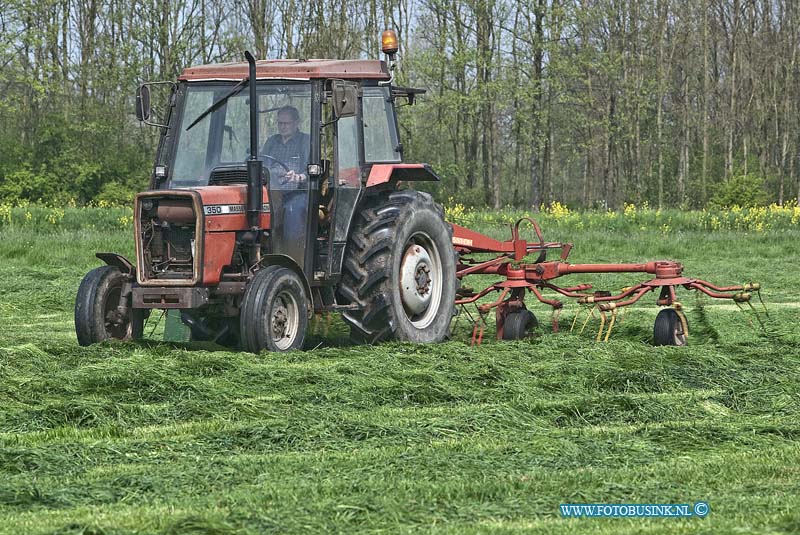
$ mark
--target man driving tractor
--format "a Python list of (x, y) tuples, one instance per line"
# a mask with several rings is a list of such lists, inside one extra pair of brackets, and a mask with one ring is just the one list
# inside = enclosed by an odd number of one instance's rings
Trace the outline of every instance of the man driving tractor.
[(267, 156), (266, 163), (272, 175), (285, 181), (301, 181), (306, 179), (305, 173), (309, 158), (310, 138), (308, 134), (299, 131), (300, 115), (297, 109), (293, 106), (288, 105), (279, 109), (277, 113), (278, 134), (271, 136), (263, 146), (262, 153)]
[[(261, 155), (268, 170), (273, 188), (284, 190), (299, 190), (306, 186), (306, 170), (309, 160), (310, 136), (299, 130), (300, 114), (296, 107), (287, 104), (277, 111), (278, 133), (271, 136), (263, 146)], [(276, 225), (276, 229), (289, 244), (300, 243), (305, 229), (305, 220), (307, 216), (305, 194), (301, 191), (287, 191), (283, 198), (282, 223)]]

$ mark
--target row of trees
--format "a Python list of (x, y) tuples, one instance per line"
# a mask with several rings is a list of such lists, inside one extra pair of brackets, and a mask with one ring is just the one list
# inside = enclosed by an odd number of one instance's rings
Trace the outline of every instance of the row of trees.
[(732, 183), (766, 192), (769, 198), (781, 203), (798, 195), (800, 131), (797, 120), (798, 5), (788, 0), (376, 0), (367, 5), (353, 0), (247, 0), (161, 0), (0, 0), (0, 198), (61, 199), (119, 198), (146, 185), (156, 134), (132, 119), (132, 95), (139, 80), (172, 79), (187, 65), (241, 59), (243, 49), (252, 47), (259, 57), (377, 57), (380, 29), (397, 29), (401, 43), (399, 82), (429, 89), (419, 106), (401, 111), (407, 157), (432, 163), (444, 177), (444, 192), (470, 204), (535, 206), (554, 200), (585, 206), (617, 206), (626, 201), (665, 205), (702, 206)]

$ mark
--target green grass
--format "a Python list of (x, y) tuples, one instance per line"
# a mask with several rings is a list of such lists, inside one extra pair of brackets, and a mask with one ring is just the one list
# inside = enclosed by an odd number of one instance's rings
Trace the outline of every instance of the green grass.
[[(76, 216), (68, 232), (51, 223), (5, 225), (0, 236), (0, 533), (60, 534), (359, 532), (514, 533), (794, 533), (800, 529), (800, 349), (800, 291), (794, 263), (800, 255), (800, 230), (790, 226), (756, 232), (628, 226), (615, 231), (587, 225), (577, 231), (561, 221), (546, 238), (574, 242), (573, 262), (634, 261), (663, 258), (682, 260), (688, 274), (721, 283), (763, 282), (771, 316), (764, 334), (734, 307), (683, 294), (692, 334), (688, 348), (655, 348), (648, 345), (656, 309), (651, 295), (627, 314), (609, 343), (593, 343), (595, 322), (583, 333), (542, 334), (533, 340), (468, 346), (470, 327), (461, 319), (452, 342), (436, 345), (387, 344), (375, 347), (349, 346), (342, 323), (336, 320), (329, 337), (313, 336), (309, 352), (254, 355), (222, 351), (202, 344), (138, 343), (77, 347), (72, 324), (73, 297), (83, 274), (98, 264), (93, 252), (103, 250), (132, 254), (131, 230), (100, 231), (102, 221), (116, 221), (125, 214), (95, 209), (86, 219)], [(706, 519), (561, 519), (558, 503), (682, 503), (707, 500), (712, 510)], [(615, 289), (639, 278), (624, 275), (569, 278)], [(499, 238), (507, 234), (494, 221), (483, 220), (477, 226)], [(575, 307), (562, 314), (562, 327), (568, 330)], [(542, 323), (549, 323), (546, 309), (533, 306)]]

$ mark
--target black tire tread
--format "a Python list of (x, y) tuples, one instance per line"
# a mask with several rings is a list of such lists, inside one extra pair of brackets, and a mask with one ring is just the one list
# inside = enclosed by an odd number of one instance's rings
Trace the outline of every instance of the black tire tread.
[[(678, 312), (672, 308), (665, 308), (658, 313), (654, 324), (654, 329), (653, 344), (656, 346), (676, 346), (674, 335), (675, 328), (679, 325), (681, 321)], [(688, 336), (688, 333), (683, 334)]]
[[(261, 325), (261, 314), (271, 303), (265, 303), (273, 286), (279, 284), (278, 279), (289, 274), (297, 278), (296, 274), (288, 268), (276, 265), (270, 265), (258, 271), (246, 288), (242, 301), (240, 316), (240, 342), (243, 350), (254, 353), (258, 353), (263, 350), (279, 350), (271, 347), (271, 338), (257, 326)], [(297, 280), (297, 285), (301, 293), (298, 300), (300, 325), (298, 334), (300, 347), (304, 340), (307, 327), (307, 297), (301, 281)]]
[(259, 352), (258, 332), (252, 326), (252, 321), (254, 317), (256, 308), (261, 300), (266, 289), (266, 285), (262, 282), (273, 273), (279, 269), (279, 266), (271, 265), (259, 270), (247, 286), (242, 300), (242, 304), (240, 312), (240, 338), (242, 347), (245, 351), (254, 352)]
[(528, 310), (518, 310), (507, 314), (503, 327), (503, 340), (517, 340), (525, 338), (528, 334), (529, 328), (535, 328), (539, 325), (534, 313)]
[[(386, 282), (391, 280), (392, 250), (396, 240), (396, 229), (403, 215), (414, 210), (433, 210), (444, 222), (444, 209), (435, 202), (430, 194), (413, 190), (401, 190), (366, 198), (362, 207), (356, 212), (346, 250), (342, 271), (342, 280), (337, 291), (337, 300), (344, 304), (358, 304), (362, 310), (344, 312), (342, 317), (350, 326), (352, 340), (361, 343), (374, 343), (397, 337), (397, 322), (389, 298), (391, 293)], [(452, 226), (446, 223), (448, 244), (452, 244)], [(455, 266), (458, 260), (456, 250), (452, 249)], [(459, 282), (456, 277), (456, 289)]]
[[(88, 346), (109, 339), (104, 326), (104, 318), (98, 317), (96, 307), (99, 292), (110, 279), (118, 279), (121, 284), (127, 277), (115, 266), (105, 265), (96, 268), (88, 272), (81, 281), (76, 297), (74, 316), (75, 327), (77, 339), (80, 346)], [(132, 336), (127, 338), (140, 338), (143, 327), (144, 316), (143, 311), (135, 311), (131, 308)]]

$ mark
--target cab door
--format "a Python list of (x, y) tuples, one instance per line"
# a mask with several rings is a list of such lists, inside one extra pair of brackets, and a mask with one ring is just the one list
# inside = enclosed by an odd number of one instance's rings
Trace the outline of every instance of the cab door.
[[(259, 154), (269, 172), (268, 194), (270, 207), (270, 253), (290, 257), (305, 274), (309, 281), (314, 280), (314, 260), (316, 241), (316, 211), (308, 209), (318, 205), (318, 177), (308, 175), (308, 164), (319, 163), (320, 81), (315, 81), (309, 85), (287, 86), (281, 90), (269, 91), (260, 96), (259, 109), (263, 110), (260, 121), (261, 130), (273, 135), (267, 138), (267, 145), (276, 138), (274, 133), (280, 131), (280, 121), (292, 118), (292, 114), (283, 112), (290, 106), (298, 110), (300, 116), (297, 135), (305, 136), (303, 143), (308, 143), (308, 160), (301, 162), (295, 158), (282, 158), (267, 154)], [(306, 106), (304, 114), (302, 105)]]
[(355, 116), (337, 118), (329, 105), (324, 114), (330, 118), (332, 128), (325, 144), (329, 157), (332, 157), (331, 174), (329, 181), (331, 192), (327, 217), (328, 221), (328, 235), (327, 260), (325, 269), (329, 276), (334, 277), (340, 275), (344, 252), (352, 219), (364, 188), (362, 175), (363, 161), (361, 131), (361, 101), (359, 88), (359, 95)]

